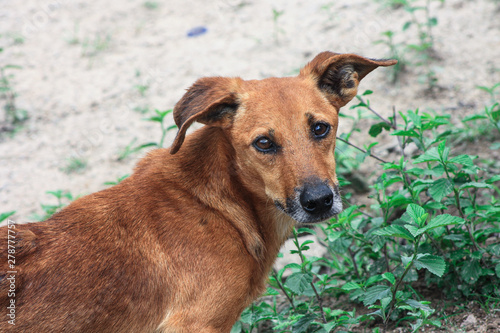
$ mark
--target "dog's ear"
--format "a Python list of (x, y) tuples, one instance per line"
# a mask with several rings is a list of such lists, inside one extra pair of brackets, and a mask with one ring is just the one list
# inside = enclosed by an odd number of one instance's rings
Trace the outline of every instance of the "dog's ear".
[(238, 106), (237, 90), (241, 79), (237, 78), (213, 77), (206, 77), (198, 80), (191, 86), (175, 106), (173, 113), (175, 122), (179, 129), (176, 137), (170, 149), (170, 153), (174, 154), (178, 151), (184, 140), (186, 132), (190, 125), (195, 121), (207, 124), (218, 125), (222, 126), (231, 120)]
[(347, 104), (350, 100), (356, 96), (359, 82), (370, 72), (379, 66), (390, 66), (396, 64), (397, 60), (392, 59), (382, 60), (369, 59), (353, 54), (340, 54), (329, 52), (323, 52), (318, 55), (300, 71), (300, 76), (312, 78), (316, 82), (318, 87), (325, 95), (332, 105), (338, 109)]

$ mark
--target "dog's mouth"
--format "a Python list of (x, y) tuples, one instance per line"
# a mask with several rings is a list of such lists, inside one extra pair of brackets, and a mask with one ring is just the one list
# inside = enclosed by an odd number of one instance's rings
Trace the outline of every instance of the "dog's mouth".
[(317, 223), (327, 220), (339, 214), (342, 210), (342, 202), (338, 187), (336, 186), (332, 187), (324, 183), (315, 183), (313, 184), (307, 184), (301, 188), (295, 191), (295, 195), (291, 198), (287, 198), (285, 205), (279, 201), (275, 201), (275, 205), (281, 210), (298, 222), (306, 224)]

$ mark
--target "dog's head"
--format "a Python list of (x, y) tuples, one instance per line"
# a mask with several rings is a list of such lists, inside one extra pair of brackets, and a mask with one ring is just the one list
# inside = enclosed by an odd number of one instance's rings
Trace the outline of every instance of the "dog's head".
[(239, 78), (213, 77), (198, 79), (175, 106), (174, 115), (179, 131), (170, 151), (174, 155), (183, 143), (187, 128), (195, 121), (222, 128), (235, 150), (235, 167), (241, 180), (252, 193), (272, 202), (298, 222), (311, 223), (325, 220), (342, 211), (342, 204), (335, 169), (334, 151), (339, 109), (355, 97), (360, 80), (377, 67), (394, 65), (396, 60), (374, 60), (351, 54), (337, 54), (323, 51), (300, 71), (299, 76), (245, 81)]

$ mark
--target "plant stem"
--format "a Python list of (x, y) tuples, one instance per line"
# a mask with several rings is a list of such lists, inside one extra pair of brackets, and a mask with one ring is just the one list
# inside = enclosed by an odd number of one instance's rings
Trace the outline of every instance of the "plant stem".
[(360, 276), (357, 264), (355, 258), (355, 256), (351, 248), (349, 247), (348, 246), (348, 251), (351, 257), (353, 264), (356, 276), (359, 280)]
[(384, 321), (384, 326), (386, 330), (388, 322), (388, 321), (393, 310), (396, 302), (396, 294), (404, 278), (411, 268), (417, 256), (418, 252), (419, 243), (422, 236), (423, 235), (419, 235), (415, 242), (415, 251), (413, 256), (410, 262), (406, 268), (400, 279), (397, 282), (393, 290), (392, 295), (392, 299), (390, 305), (389, 311)]
[[(346, 140), (343, 139), (339, 137), (337, 137), (337, 140), (339, 140), (353, 147), (366, 154), (367, 152), (367, 151), (351, 143)], [(370, 153), (369, 152), (369, 156), (383, 163), (388, 163), (388, 162)]]
[(318, 300), (318, 304), (320, 309), (321, 316), (322, 316), (323, 323), (327, 323), (326, 317), (323, 310), (323, 304), (322, 299), (318, 293), (316, 287), (315, 287), (313, 282), (311, 282), (311, 285), (313, 289)]
[[(463, 219), (467, 219), (466, 218), (462, 210), (460, 202), (459, 191), (455, 188), (457, 187), (453, 186), (454, 197), (456, 205), (460, 215)], [(453, 180), (451, 178), (449, 174), (448, 169), (445, 162), (443, 161), (442, 160), (442, 164), (448, 180), (453, 184)]]
[(385, 243), (384, 246), (384, 255), (386, 267), (386, 272), (390, 272), (390, 267), (389, 260), (387, 252), (387, 243)]
[(363, 211), (358, 208), (359, 209), (354, 210), (369, 218), (373, 219), (375, 217)]
[(296, 310), (296, 308), (294, 304), (293, 300), (289, 294), (287, 292), (281, 282), (278, 278), (277, 274), (275, 270), (273, 270), (273, 275), (275, 278), (279, 287), (285, 295), (290, 303), (295, 312)]
[(364, 99), (360, 96), (356, 96), (359, 101), (364, 104), (367, 109), (373, 113), (379, 118), (390, 126), (391, 128), (396, 129), (397, 129), (395, 125), (396, 124), (394, 124), (386, 119), (377, 112), (372, 108), (370, 107), (368, 103), (366, 103)]
[(163, 148), (163, 145), (164, 141), (167, 131), (164, 127), (163, 124), (163, 119), (161, 124), (162, 126), (162, 134), (161, 139), (159, 145), (160, 148)]
[[(313, 282), (310, 283), (310, 284), (317, 298), (323, 323), (327, 323), (326, 317), (323, 310), (323, 304), (322, 299), (317, 291), (317, 290)], [(302, 263), (302, 267), (304, 264), (304, 258), (300, 247), (300, 243), (299, 243), (296, 229), (294, 227), (293, 232), (293, 234), (295, 242), (296, 248), (297, 246), (298, 253)], [(304, 269), (304, 267), (301, 268)]]

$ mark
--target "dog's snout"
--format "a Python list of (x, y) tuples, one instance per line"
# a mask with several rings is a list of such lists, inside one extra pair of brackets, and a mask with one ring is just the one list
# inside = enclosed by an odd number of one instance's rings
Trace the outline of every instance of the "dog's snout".
[(329, 186), (323, 183), (319, 183), (321, 184), (307, 185), (305, 186), (300, 196), (300, 203), (303, 209), (307, 212), (311, 214), (316, 215), (322, 214), (328, 211), (332, 208), (334, 195), (332, 191)]

